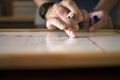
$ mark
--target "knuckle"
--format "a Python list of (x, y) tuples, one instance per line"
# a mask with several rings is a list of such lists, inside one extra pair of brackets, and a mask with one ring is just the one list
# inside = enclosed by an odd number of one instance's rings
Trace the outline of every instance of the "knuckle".
[(56, 2), (53, 6), (54, 10), (55, 9), (57, 8), (59, 4), (57, 3)]
[[(75, 10), (75, 13), (74, 13), (76, 17), (83, 17), (83, 12), (82, 12), (79, 10)], [(84, 11), (84, 13), (85, 13), (85, 12)]]
[(57, 14), (64, 14), (66, 11), (61, 5), (57, 4), (56, 4), (53, 6)]
[(66, 4), (72, 6), (74, 5), (74, 2), (71, 0), (66, 0)]
[(100, 11), (101, 15), (105, 15), (107, 13), (103, 10)]
[(66, 24), (67, 22), (67, 24), (72, 26), (73, 25), (77, 22), (73, 20), (67, 20)]
[(76, 10), (76, 13), (81, 15), (82, 14), (80, 10), (78, 10), (80, 9)]
[(58, 8), (58, 13), (60, 13), (61, 14), (65, 12), (65, 10), (61, 7)]
[(79, 16), (76, 18), (78, 22), (82, 22), (83, 20), (84, 18), (85, 20), (89, 18), (87, 17), (83, 18), (83, 16)]

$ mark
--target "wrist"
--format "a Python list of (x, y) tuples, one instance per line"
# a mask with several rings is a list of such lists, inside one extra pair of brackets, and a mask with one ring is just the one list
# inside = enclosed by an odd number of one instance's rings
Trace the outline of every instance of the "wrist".
[(46, 19), (46, 16), (52, 5), (53, 7), (54, 3), (55, 2), (47, 2), (43, 4), (42, 4), (39, 9), (39, 15), (44, 19)]

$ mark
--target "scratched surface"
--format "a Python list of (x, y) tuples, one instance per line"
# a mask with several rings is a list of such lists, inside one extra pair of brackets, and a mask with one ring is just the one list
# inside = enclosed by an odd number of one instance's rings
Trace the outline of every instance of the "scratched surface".
[(83, 52), (104, 52), (119, 51), (120, 53), (120, 33), (112, 32), (95, 32), (91, 33), (87, 32), (80, 32), (78, 33), (78, 37), (74, 39), (70, 39), (66, 34), (67, 33), (61, 32), (0, 32), (0, 52), (6, 52), (4, 53), (15, 52), (39, 52), (43, 51), (52, 52), (60, 52), (58, 51), (65, 52), (70, 52), (74, 51)]

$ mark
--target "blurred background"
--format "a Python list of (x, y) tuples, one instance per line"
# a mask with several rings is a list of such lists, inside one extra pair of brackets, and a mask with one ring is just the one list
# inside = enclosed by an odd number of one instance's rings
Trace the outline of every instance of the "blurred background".
[(35, 2), (34, 4), (34, 0), (0, 0), (0, 28), (36, 28), (35, 24), (34, 26), (35, 21), (36, 7)]
[[(0, 0), (0, 28), (23, 28), (21, 29), (26, 28), (42, 28), (43, 25), (45, 25), (45, 21), (41, 19), (37, 13), (38, 13), (38, 10), (36, 4), (35, 5), (34, 0)], [(120, 28), (119, 25), (120, 27), (120, 0), (118, 0), (118, 2), (113, 9), (110, 14), (112, 17), (113, 22), (115, 26), (115, 28)]]

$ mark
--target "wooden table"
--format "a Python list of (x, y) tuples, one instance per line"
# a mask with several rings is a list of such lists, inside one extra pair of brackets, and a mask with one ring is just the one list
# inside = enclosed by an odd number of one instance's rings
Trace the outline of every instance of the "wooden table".
[[(120, 35), (119, 30), (100, 30), (96, 32), (90, 33), (83, 30), (78, 31), (79, 33), (79, 37), (75, 39), (69, 39), (65, 33), (60, 31), (38, 30), (40, 29), (0, 29), (0, 76), (0, 80), (6, 80), (10, 79), (15, 80), (21, 80), (25, 79), (34, 80), (82, 80), (115, 80), (120, 79), (119, 75), (120, 73), (120, 44)], [(26, 45), (22, 43), (27, 42)], [(50, 48), (53, 47), (52, 49)]]
[(0, 69), (53, 69), (58, 68), (56, 69), (62, 68), (66, 68), (85, 67), (95, 67), (116, 66), (120, 66), (120, 35), (119, 30), (101, 30), (91, 33), (87, 32), (84, 30), (82, 30), (78, 31), (78, 38), (74, 39), (69, 39), (69, 38), (64, 32), (60, 31), (38, 30), (40, 29), (1, 29), (0, 32)]

